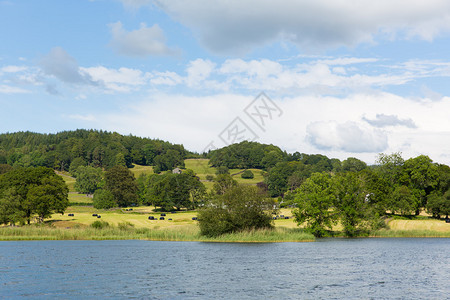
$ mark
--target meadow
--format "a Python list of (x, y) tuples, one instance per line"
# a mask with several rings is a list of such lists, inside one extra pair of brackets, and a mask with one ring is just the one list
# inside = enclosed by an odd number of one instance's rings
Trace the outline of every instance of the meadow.
[[(142, 239), (175, 241), (250, 242), (274, 242), (313, 241), (314, 237), (310, 234), (303, 231), (294, 220), (290, 209), (281, 209), (278, 214), (288, 218), (279, 218), (274, 220), (275, 230), (261, 230), (229, 234), (216, 238), (207, 238), (200, 235), (196, 220), (192, 219), (197, 216), (197, 211), (179, 211), (165, 213), (164, 220), (160, 220), (162, 213), (154, 211), (155, 207), (145, 206), (99, 210), (92, 207), (92, 197), (82, 194), (78, 194), (74, 189), (75, 179), (67, 173), (59, 173), (65, 181), (69, 188), (69, 200), (71, 204), (63, 215), (55, 214), (43, 224), (34, 224), (29, 226), (15, 227), (0, 227), (0, 240), (79, 239)], [(420, 216), (420, 218), (406, 219), (400, 219), (392, 218), (387, 220), (388, 228), (371, 233), (371, 237), (450, 237), (450, 224), (440, 220), (431, 219), (426, 216)], [(215, 175), (216, 169), (209, 166), (207, 159), (186, 159), (185, 164), (187, 169), (192, 169), (209, 190), (214, 183), (206, 180), (206, 176)], [(229, 171), (240, 184), (253, 184), (263, 181), (262, 170), (252, 170), (256, 178), (251, 179), (244, 179), (240, 177), (241, 169), (233, 169)], [(135, 165), (131, 170), (137, 178), (140, 174), (149, 174), (154, 173), (152, 167)], [(109, 225), (102, 228), (92, 228), (94, 222)], [(334, 228), (337, 233), (340, 229), (339, 225)], [(155, 220), (148, 220), (151, 216)]]

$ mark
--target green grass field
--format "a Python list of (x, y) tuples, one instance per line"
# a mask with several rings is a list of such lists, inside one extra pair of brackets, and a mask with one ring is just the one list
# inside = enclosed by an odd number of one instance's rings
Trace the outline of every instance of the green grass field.
[[(281, 209), (278, 213), (290, 219), (281, 218), (274, 220), (275, 230), (237, 233), (223, 236), (215, 239), (208, 239), (200, 236), (197, 224), (192, 218), (198, 216), (196, 211), (184, 211), (173, 213), (166, 213), (165, 220), (159, 220), (160, 214), (153, 211), (155, 207), (134, 207), (132, 211), (128, 208), (105, 210), (98, 210), (92, 207), (92, 198), (74, 191), (75, 179), (65, 172), (58, 172), (69, 187), (69, 202), (77, 205), (68, 207), (64, 215), (55, 214), (41, 226), (26, 226), (13, 229), (6, 227), (0, 228), (0, 240), (29, 239), (141, 239), (164, 240), (184, 240), (230, 242), (259, 242), (302, 241), (310, 241), (315, 239), (311, 235), (304, 233), (294, 220), (290, 209)], [(379, 230), (370, 235), (374, 237), (450, 237), (450, 224), (439, 220), (429, 219), (426, 215), (412, 220), (399, 218), (390, 219), (388, 223), (390, 229)], [(186, 169), (191, 169), (197, 174), (208, 189), (212, 189), (213, 182), (206, 181), (206, 175), (215, 175), (216, 169), (211, 167), (208, 159), (186, 159), (185, 163)], [(242, 179), (239, 173), (243, 169), (232, 169), (229, 174), (237, 174), (232, 177), (241, 184), (255, 184), (264, 180), (261, 170), (251, 169), (256, 178), (251, 179)], [(136, 178), (141, 174), (152, 174), (154, 169), (150, 166), (135, 165), (131, 170)], [(106, 229), (98, 230), (91, 228), (92, 223), (99, 220), (107, 222), (110, 226)], [(341, 229), (338, 224), (333, 230), (338, 231)], [(100, 214), (101, 218), (94, 217), (93, 214)], [(148, 216), (152, 216), (157, 220), (149, 220)], [(70, 218), (67, 214), (74, 214)]]
[(135, 178), (137, 178), (142, 174), (153, 174), (153, 167), (151, 166), (146, 166), (133, 164), (133, 168), (128, 169), (134, 174)]
[[(206, 176), (209, 175), (215, 176), (216, 172), (216, 168), (209, 166), (209, 159), (185, 159), (185, 165), (186, 169), (190, 169), (194, 171), (197, 175), (203, 182), (209, 190), (212, 186), (214, 184), (206, 181)], [(246, 169), (229, 169), (230, 173), (237, 182), (243, 184), (255, 184), (264, 180), (264, 178), (262, 174), (262, 170), (256, 169), (250, 169), (254, 175), (254, 179), (245, 179), (241, 178), (240, 172), (244, 171)]]

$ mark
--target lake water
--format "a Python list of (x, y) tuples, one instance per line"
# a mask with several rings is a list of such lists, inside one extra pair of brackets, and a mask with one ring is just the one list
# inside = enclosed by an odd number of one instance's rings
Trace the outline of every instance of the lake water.
[(97, 298), (122, 299), (126, 298), (149, 299), (378, 299), (450, 299), (450, 239), (429, 239), (327, 239), (312, 243), (273, 243), (251, 244), (139, 241), (48, 241), (0, 242), (0, 298), (10, 299), (27, 297), (37, 299), (59, 298), (64, 299), (92, 299)]

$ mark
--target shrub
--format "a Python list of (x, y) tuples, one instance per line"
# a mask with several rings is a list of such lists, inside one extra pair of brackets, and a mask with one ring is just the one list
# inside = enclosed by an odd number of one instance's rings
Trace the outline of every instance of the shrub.
[(114, 197), (112, 193), (108, 190), (98, 189), (100, 190), (95, 191), (93, 198), (93, 204), (94, 208), (99, 209), (108, 209), (116, 206), (117, 205), (114, 199)]
[(206, 180), (209, 181), (213, 181), (214, 180), (214, 176), (212, 175), (206, 175)]
[(274, 201), (256, 187), (244, 185), (237, 185), (226, 190), (223, 195), (216, 196), (216, 198), (207, 203), (203, 209), (199, 211), (198, 218), (201, 234), (209, 237), (213, 237), (228, 233), (246, 230), (250, 230), (266, 228), (272, 228), (273, 224), (272, 216)]
[(253, 179), (254, 177), (254, 175), (252, 171), (250, 170), (246, 170), (241, 174), (241, 178), (246, 179)]
[(133, 224), (129, 222), (125, 221), (126, 222), (121, 222), (118, 224), (118, 228), (121, 230), (127, 230), (133, 228), (134, 228), (134, 224)]
[(98, 229), (102, 229), (110, 226), (108, 222), (104, 221), (96, 220), (98, 221), (94, 221), (91, 225), (92, 228)]

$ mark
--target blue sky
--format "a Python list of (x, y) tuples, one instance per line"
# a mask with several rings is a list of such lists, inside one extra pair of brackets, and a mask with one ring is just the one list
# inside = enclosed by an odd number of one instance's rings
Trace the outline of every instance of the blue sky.
[(195, 151), (224, 146), (234, 141), (249, 139), (277, 145), (289, 152), (319, 153), (342, 159), (352, 156), (373, 164), (378, 153), (402, 152), (405, 158), (425, 154), (437, 162), (450, 164), (450, 2), (441, 0), (419, 1), (345, 1), (289, 1), (224, 1), (192, 0), (188, 1), (116, 0), (20, 0), (0, 0), (0, 132), (31, 131), (49, 133), (80, 128), (94, 128), (182, 143), (189, 149)]

